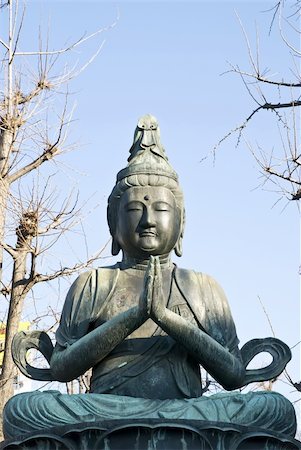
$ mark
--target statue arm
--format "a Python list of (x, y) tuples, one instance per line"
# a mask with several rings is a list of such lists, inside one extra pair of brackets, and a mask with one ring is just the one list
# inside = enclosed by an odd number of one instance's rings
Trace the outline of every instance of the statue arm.
[(158, 310), (153, 316), (153, 320), (169, 335), (186, 348), (189, 353), (211, 374), (213, 378), (227, 390), (232, 390), (240, 387), (244, 384), (245, 374), (245, 368), (240, 358), (236, 357), (210, 336), (206, 333), (177, 314), (164, 307), (160, 312)]
[(70, 381), (85, 373), (89, 369), (94, 366), (102, 360), (120, 343), (147, 320), (147, 316), (142, 313), (138, 305), (122, 313), (101, 325), (84, 336), (71, 345), (64, 347), (57, 344), (53, 352), (50, 363), (50, 369), (54, 379), (61, 382)]
[[(143, 324), (148, 319), (147, 306), (150, 302), (151, 295), (150, 270), (148, 269), (145, 274), (144, 287), (139, 299), (138, 305), (133, 307), (126, 311), (121, 313), (89, 332), (87, 332), (81, 336), (71, 345), (64, 346), (57, 344), (53, 352), (50, 362), (50, 369), (54, 379), (63, 382), (70, 381), (85, 373), (89, 369), (101, 361), (119, 344)], [(91, 296), (92, 289), (90, 289), (79, 296), (85, 298)], [(71, 292), (71, 298), (77, 290), (76, 284)], [(67, 313), (69, 305), (66, 305), (66, 312), (64, 316), (73, 316)], [(79, 309), (78, 306), (75, 301), (75, 309)], [(69, 302), (72, 303), (72, 297)], [(80, 284), (81, 280), (76, 283)]]
[(186, 348), (189, 353), (227, 390), (232, 390), (240, 387), (245, 384), (244, 382), (246, 370), (240, 355), (239, 351), (233, 351), (232, 353), (204, 331), (177, 314), (165, 307), (162, 290), (162, 280), (159, 260), (156, 258), (151, 258), (151, 263), (152, 269), (151, 273), (152, 281), (152, 299), (148, 306), (148, 312), (151, 318), (169, 335)]

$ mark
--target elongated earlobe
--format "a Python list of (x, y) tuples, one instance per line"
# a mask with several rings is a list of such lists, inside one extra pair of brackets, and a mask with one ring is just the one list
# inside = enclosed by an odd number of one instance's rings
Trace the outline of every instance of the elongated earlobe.
[(181, 257), (182, 255), (182, 244), (183, 236), (181, 232), (181, 235), (179, 237), (174, 249), (175, 253), (178, 257)]
[(119, 255), (117, 254), (120, 252), (121, 248), (118, 242), (118, 240), (117, 242), (113, 236), (112, 241), (111, 252), (113, 256)]
[(178, 239), (174, 248), (175, 254), (179, 257), (181, 257), (183, 252), (182, 244), (183, 240), (184, 231), (185, 225), (185, 210), (184, 207), (182, 211), (181, 224), (181, 231)]

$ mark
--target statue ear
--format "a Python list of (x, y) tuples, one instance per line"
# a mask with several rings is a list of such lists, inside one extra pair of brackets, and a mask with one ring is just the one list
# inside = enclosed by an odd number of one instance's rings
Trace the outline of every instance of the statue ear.
[(182, 211), (181, 224), (181, 230), (178, 239), (174, 248), (174, 250), (177, 256), (180, 257), (181, 257), (183, 252), (182, 245), (183, 237), (184, 233), (185, 221), (185, 211), (184, 207)]
[(181, 233), (176, 243), (174, 250), (177, 256), (180, 257), (182, 256), (182, 246), (183, 234)]
[(113, 237), (112, 236), (112, 241), (111, 252), (113, 256), (119, 255), (117, 254), (120, 252), (121, 248), (117, 240)]

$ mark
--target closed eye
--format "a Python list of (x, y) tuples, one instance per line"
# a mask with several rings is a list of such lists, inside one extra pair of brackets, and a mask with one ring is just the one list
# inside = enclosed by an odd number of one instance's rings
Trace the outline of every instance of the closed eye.
[(171, 210), (171, 206), (168, 203), (164, 202), (156, 202), (154, 205), (155, 212), (156, 211), (169, 211)]
[(126, 211), (143, 211), (143, 205), (139, 202), (129, 202), (125, 207)]

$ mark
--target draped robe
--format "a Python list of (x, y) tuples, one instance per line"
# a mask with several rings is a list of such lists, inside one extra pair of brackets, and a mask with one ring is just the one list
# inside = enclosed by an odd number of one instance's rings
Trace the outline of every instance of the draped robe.
[[(294, 436), (296, 429), (296, 421), (294, 409), (289, 401), (278, 393), (268, 392), (250, 392), (246, 394), (224, 392), (208, 396), (202, 396), (202, 386), (199, 367), (184, 347), (165, 334), (160, 328), (155, 327), (147, 338), (127, 339), (120, 344), (102, 361), (94, 367), (91, 382), (90, 393), (68, 395), (53, 391), (19, 394), (9, 401), (4, 411), (4, 430), (7, 438), (23, 432), (34, 431), (56, 425), (74, 424), (78, 422), (117, 418), (148, 418), (193, 419), (228, 422), (240, 425), (256, 426)], [(238, 340), (234, 323), (227, 300), (221, 288), (211, 276), (174, 267), (172, 274), (170, 292), (167, 307), (204, 331), (235, 356), (239, 358)], [(70, 346), (96, 327), (101, 325), (110, 308), (118, 310), (122, 305), (122, 298), (118, 296), (118, 281), (121, 267), (117, 264), (111, 267), (96, 269), (79, 276), (70, 289), (66, 299), (56, 337), (57, 343), (62, 347)]]

